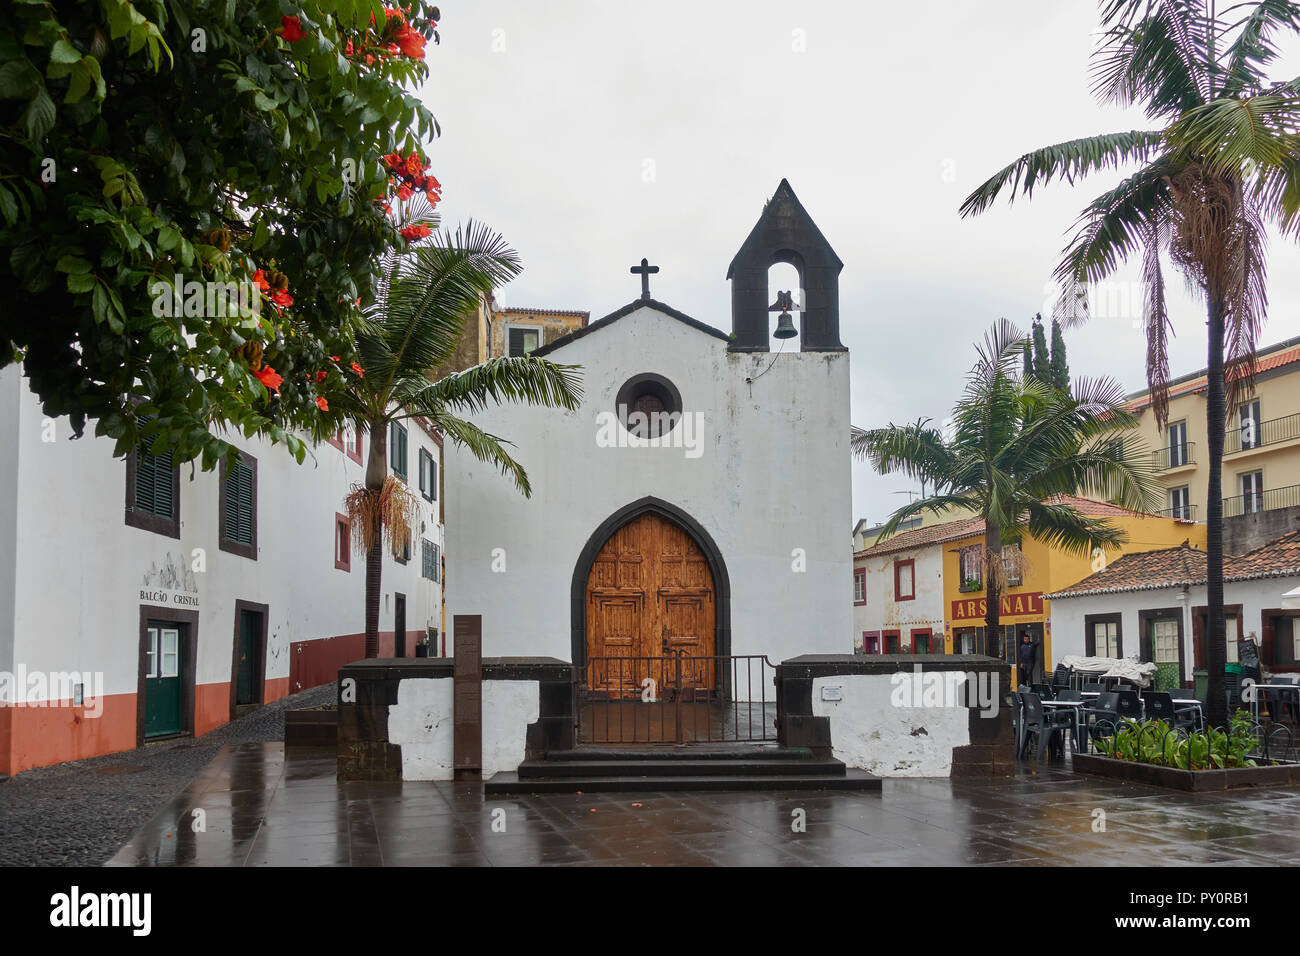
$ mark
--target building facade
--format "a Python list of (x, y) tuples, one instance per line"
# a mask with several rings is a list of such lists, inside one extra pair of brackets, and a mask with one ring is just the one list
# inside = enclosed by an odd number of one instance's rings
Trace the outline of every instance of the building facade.
[[(968, 518), (901, 533), (854, 555), (854, 645), (865, 653), (926, 653), (985, 654), (990, 647), (985, 635), (987, 584), (984, 578), (984, 521)], [(1071, 555), (1025, 536), (1020, 545), (1003, 549), (1003, 573), (1006, 582), (1001, 595), (999, 656), (1013, 663), (1021, 635), (1027, 632), (1041, 648), (1037, 668), (1039, 673), (1052, 668), (1061, 655), (1054, 638), (1050, 593), (1075, 583), (1123, 554), (1168, 547), (1187, 540), (1204, 549), (1205, 526), (1166, 516), (1136, 514), (1107, 503), (1079, 498), (1062, 498), (1085, 515), (1104, 518), (1123, 529), (1129, 540), (1121, 547), (1090, 555)]]
[[(1203, 548), (1188, 545), (1123, 556), (1100, 571), (1050, 595), (1057, 644), (1060, 654), (1130, 658), (1157, 664), (1156, 689), (1194, 686), (1195, 672), (1207, 666), (1208, 600), (1206, 592), (1206, 558)], [(1244, 555), (1225, 557), (1224, 590), (1228, 662), (1239, 661), (1238, 642), (1246, 637), (1258, 643), (1261, 667), (1268, 673), (1300, 673), (1299, 611), (1284, 608), (1282, 595), (1300, 585), (1300, 532), (1292, 532)]]
[(466, 316), (464, 329), (452, 360), (431, 375), (435, 380), (453, 372), (462, 371), (492, 358), (524, 355), (563, 336), (588, 326), (589, 311), (500, 306), (490, 293), (481, 299), (473, 313)]
[[(0, 371), (0, 436), (11, 453), (0, 459), (0, 774), (124, 750), (167, 736), (206, 733), (242, 711), (336, 678), (338, 666), (364, 656), (364, 559), (354, 552), (343, 510), (349, 488), (364, 480), (365, 443), (349, 433), (316, 447), (301, 466), (281, 447), (235, 438), (241, 461), (210, 473), (139, 452), (114, 459), (112, 440), (88, 436), (71, 442), (66, 421), (46, 419), (15, 364)], [(381, 604), (381, 656), (414, 656), (417, 642), (442, 630), (441, 439), (411, 421), (390, 437), (390, 467), (422, 495), (418, 531), (401, 559), (384, 558)]]
[[(1300, 507), (1300, 373), (1300, 337), (1258, 350), (1256, 393), (1237, 410), (1230, 410), (1222, 463), (1223, 517), (1228, 518)], [(1128, 402), (1140, 418), (1135, 438), (1153, 449), (1153, 463), (1166, 494), (1165, 514), (1205, 522), (1209, 463), (1206, 410), (1206, 373), (1204, 369), (1177, 378), (1170, 385), (1168, 427), (1157, 429), (1148, 391), (1131, 394)]]

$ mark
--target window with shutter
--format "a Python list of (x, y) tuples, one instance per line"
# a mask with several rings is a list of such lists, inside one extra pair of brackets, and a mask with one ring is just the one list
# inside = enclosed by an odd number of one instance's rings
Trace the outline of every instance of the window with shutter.
[(408, 475), (407, 464), (407, 431), (405, 427), (393, 421), (390, 430), (389, 450), (390, 462), (390, 471), (405, 481)]
[[(179, 539), (179, 475), (170, 452), (155, 456), (149, 453), (153, 440), (146, 440), (126, 458), (127, 471), (125, 513), (125, 524)], [(149, 420), (142, 419), (141, 424)]]
[(525, 328), (515, 327), (509, 329), (508, 353), (510, 357), (522, 357), (530, 353), (540, 346), (540, 330), (535, 328)]
[(256, 460), (250, 455), (242, 454), (240, 459), (228, 466), (223, 461), (219, 502), (219, 547), (223, 550), (256, 560)]

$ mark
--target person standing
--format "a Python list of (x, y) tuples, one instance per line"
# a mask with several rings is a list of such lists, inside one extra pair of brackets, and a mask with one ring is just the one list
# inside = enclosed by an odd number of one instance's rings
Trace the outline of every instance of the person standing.
[(1037, 645), (1032, 642), (1029, 630), (1023, 630), (1022, 635), (1022, 641), (1018, 649), (1018, 686), (1027, 686), (1032, 683), (1035, 668), (1037, 652)]

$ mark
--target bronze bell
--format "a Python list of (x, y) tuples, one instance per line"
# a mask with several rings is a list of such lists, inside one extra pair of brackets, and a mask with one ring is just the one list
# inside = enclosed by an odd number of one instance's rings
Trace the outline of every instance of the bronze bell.
[(782, 312), (778, 317), (778, 324), (773, 334), (776, 339), (788, 339), (796, 336), (797, 332), (793, 325), (792, 317), (789, 312)]
[(797, 336), (789, 310), (794, 307), (792, 292), (788, 291), (778, 291), (775, 303), (769, 308), (769, 312), (779, 311), (778, 325), (773, 334), (776, 339), (788, 339)]

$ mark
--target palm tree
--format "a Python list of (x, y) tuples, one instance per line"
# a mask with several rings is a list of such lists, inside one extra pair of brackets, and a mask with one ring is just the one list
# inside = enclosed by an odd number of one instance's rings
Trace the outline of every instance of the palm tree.
[(937, 515), (961, 509), (984, 518), (983, 578), (986, 588), (985, 653), (999, 657), (1000, 600), (1005, 583), (1003, 547), (1020, 542), (1024, 534), (1051, 547), (1082, 555), (1126, 541), (1123, 531), (1103, 519), (1085, 515), (1061, 499), (1063, 495), (1104, 496), (1134, 511), (1147, 511), (1157, 498), (1149, 455), (1141, 454), (1131, 442), (1115, 442), (1117, 434), (1137, 426), (1137, 419), (1125, 406), (1123, 392), (1115, 381), (1079, 379), (1070, 394), (1033, 375), (1019, 374), (1026, 337), (1004, 318), (987, 333), (947, 434), (925, 421), (870, 430), (853, 429), (852, 449), (882, 474), (900, 473), (931, 484), (935, 491), (898, 509), (880, 531), (881, 539), (895, 533), (902, 521), (925, 512)]
[(1224, 673), (1226, 634), (1223, 608), (1221, 463), (1227, 411), (1253, 390), (1256, 345), (1266, 310), (1265, 226), (1271, 223), (1287, 237), (1300, 236), (1300, 79), (1272, 84), (1264, 73), (1277, 54), (1273, 38), (1280, 32), (1300, 30), (1300, 5), (1284, 0), (1229, 5), (1220, 15), (1213, 0), (1102, 0), (1103, 36), (1095, 56), (1094, 92), (1101, 100), (1125, 106), (1139, 102), (1158, 129), (1105, 134), (1066, 142), (1024, 154), (974, 191), (960, 207), (963, 217), (983, 212), (1002, 193), (1030, 195), (1035, 185), (1060, 177), (1070, 182), (1091, 172), (1137, 162), (1142, 168), (1086, 207), (1057, 271), (1069, 320), (1087, 319), (1086, 283), (1102, 280), (1140, 250), (1145, 288), (1144, 317), (1148, 345), (1147, 368), (1153, 411), (1161, 429), (1168, 420), (1167, 309), (1161, 254), (1167, 255), (1206, 302), (1208, 318), (1207, 409), (1210, 454), (1207, 511), (1209, 723), (1227, 725)]
[(486, 293), (520, 273), (519, 257), (500, 236), (478, 223), (452, 233), (434, 232), (428, 242), (386, 259), (376, 301), (364, 309), (364, 325), (354, 340), (363, 373), (351, 381), (345, 413), (359, 429), (368, 431), (368, 453), (364, 484), (355, 486), (346, 503), (356, 545), (366, 556), (365, 657), (377, 657), (383, 544), (386, 540), (396, 557), (407, 545), (418, 500), (387, 470), (387, 445), (391, 423), (418, 417), (479, 459), (495, 464), (528, 497), (532, 490), (524, 467), (507, 452), (508, 440), (483, 431), (463, 416), (500, 402), (523, 402), (572, 410), (580, 403), (581, 389), (578, 368), (529, 357), (494, 359), (434, 381), (429, 373), (452, 359), (466, 319)]

